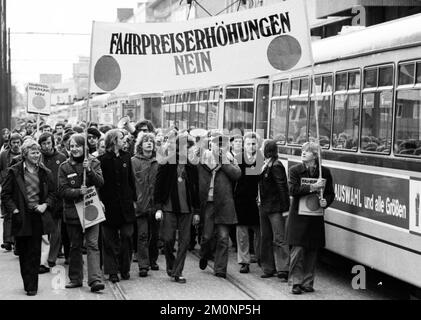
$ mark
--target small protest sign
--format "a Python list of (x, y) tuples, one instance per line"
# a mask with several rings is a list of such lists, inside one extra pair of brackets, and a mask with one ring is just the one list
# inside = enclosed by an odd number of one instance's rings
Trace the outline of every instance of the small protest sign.
[(77, 202), (75, 204), (80, 221), (83, 226), (83, 209), (85, 206), (85, 219), (84, 226), (85, 224), (85, 229), (95, 225), (105, 220), (104, 212), (95, 187), (89, 187), (86, 195), (84, 201)]

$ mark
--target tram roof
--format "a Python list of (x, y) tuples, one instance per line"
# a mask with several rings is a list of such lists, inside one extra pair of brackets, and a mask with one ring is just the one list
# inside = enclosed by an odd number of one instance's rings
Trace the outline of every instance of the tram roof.
[(402, 48), (421, 44), (421, 14), (414, 15), (369, 27), (361, 30), (316, 41), (312, 43), (313, 52), (315, 63), (320, 63), (351, 58), (356, 57), (361, 55), (365, 55), (398, 48)]

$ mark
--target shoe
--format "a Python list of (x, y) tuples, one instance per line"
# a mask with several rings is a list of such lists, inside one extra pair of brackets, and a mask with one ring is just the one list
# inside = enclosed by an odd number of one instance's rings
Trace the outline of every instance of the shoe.
[(151, 270), (156, 271), (160, 270), (159, 269), (159, 265), (156, 263), (151, 263)]
[(167, 270), (167, 275), (170, 277), (172, 277), (172, 270)]
[(207, 259), (203, 258), (201, 258), (199, 262), (199, 267), (201, 270), (205, 270), (207, 266), (208, 262)]
[(148, 270), (144, 269), (140, 269), (142, 270), (139, 270), (139, 277), (147, 277), (148, 275)]
[(259, 261), (254, 257), (253, 256), (250, 260), (250, 263), (256, 263)]
[(300, 289), (305, 292), (310, 293), (315, 291), (313, 287), (307, 286), (300, 286)]
[(83, 284), (74, 282), (70, 282), (66, 285), (65, 286), (66, 289), (71, 289), (75, 288), (82, 287), (82, 285)]
[(220, 277), (225, 279), (226, 278), (226, 274), (222, 273), (215, 273), (216, 278), (217, 277)]
[(128, 272), (126, 273), (121, 273), (121, 278), (124, 280), (126, 280), (130, 279), (130, 273)]
[(39, 274), (42, 274), (50, 272), (50, 268), (43, 266), (45, 265), (40, 265), (39, 270)]
[(69, 265), (69, 259), (65, 259), (65, 260), (64, 264), (67, 265)]
[(10, 243), (3, 243), (1, 246), (1, 248), (5, 249), (7, 251), (11, 251), (12, 249), (12, 244)]
[(52, 268), (56, 266), (56, 263), (51, 261), (47, 261), (49, 267)]
[(186, 283), (186, 279), (184, 277), (180, 276), (175, 276), (174, 279), (175, 282), (183, 284)]
[(117, 274), (112, 274), (109, 276), (109, 280), (114, 283), (119, 282), (120, 280)]
[(59, 252), (57, 256), (57, 258), (61, 259), (64, 258), (65, 258), (64, 254), (65, 253)]
[(270, 274), (264, 273), (265, 274), (261, 275), (261, 278), (270, 278), (274, 276), (274, 274)]
[(302, 291), (300, 285), (293, 285), (292, 291), (290, 291), (294, 294), (302, 294)]
[(134, 262), (138, 262), (138, 259), (136, 255), (134, 256), (133, 257), (132, 261)]
[(19, 256), (19, 253), (15, 245), (13, 252), (15, 256)]
[(98, 280), (94, 282), (91, 286), (91, 292), (97, 292), (101, 290), (104, 290), (105, 289), (105, 285)]
[(27, 291), (26, 295), (27, 293), (27, 296), (35, 296), (37, 293), (37, 291)]
[(282, 282), (288, 282), (288, 272), (279, 272), (277, 275), (277, 276), (281, 281)]
[(249, 271), (249, 265), (247, 264), (242, 264), (242, 267), (241, 267), (239, 272), (242, 273), (249, 273), (250, 269)]

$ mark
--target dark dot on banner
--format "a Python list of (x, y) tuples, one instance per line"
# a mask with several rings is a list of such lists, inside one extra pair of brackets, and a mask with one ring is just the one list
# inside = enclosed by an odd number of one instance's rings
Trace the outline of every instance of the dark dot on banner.
[(89, 221), (94, 221), (98, 216), (99, 215), (98, 210), (95, 206), (91, 205), (90, 205), (85, 208), (85, 219)]
[(32, 104), (35, 108), (40, 109), (42, 109), (46, 107), (46, 102), (44, 98), (40, 96), (34, 96), (32, 100)]
[(319, 205), (319, 199), (317, 195), (312, 195), (308, 197), (307, 196), (306, 203), (307, 207), (312, 211), (314, 211), (318, 210), (320, 206)]
[(119, 65), (115, 58), (108, 56), (102, 56), (96, 63), (94, 70), (94, 80), (96, 85), (101, 89), (105, 91), (111, 91), (117, 88), (120, 83), (121, 79), (121, 70)]
[(267, 56), (270, 63), (274, 68), (283, 71), (288, 70), (294, 67), (298, 62), (302, 56), (302, 52), (300, 44), (297, 39), (289, 35), (282, 35), (284, 36), (279, 36), (273, 39), (269, 45), (267, 51)]

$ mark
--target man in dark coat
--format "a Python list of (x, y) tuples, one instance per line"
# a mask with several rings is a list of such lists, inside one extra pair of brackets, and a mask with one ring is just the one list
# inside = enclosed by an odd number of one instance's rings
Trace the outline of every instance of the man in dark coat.
[[(287, 243), (291, 246), (290, 257), (290, 265), (289, 272), (293, 287), (291, 292), (299, 295), (302, 291), (309, 292), (314, 292), (313, 288), (318, 249), (325, 247), (325, 240), (324, 219), (323, 215), (313, 215), (303, 214), (299, 207), (300, 198), (310, 195), (315, 198), (317, 204), (317, 197), (319, 197), (319, 206), (324, 209), (328, 207), (334, 200), (335, 196), (333, 186), (332, 177), (328, 168), (322, 167), (322, 179), (317, 179), (319, 176), (319, 167), (318, 163), (319, 145), (313, 142), (308, 142), (303, 145), (301, 158), (303, 163), (291, 167), (289, 171), (289, 191), (293, 199), (288, 218), (286, 235)], [(305, 178), (316, 178), (317, 182), (310, 184), (303, 184)], [(320, 196), (320, 190), (323, 190), (323, 197)]]
[[(55, 140), (53, 134), (47, 132), (40, 135), (38, 142), (41, 147), (41, 151), (42, 155), (41, 160), (46, 167), (52, 172), (54, 186), (54, 190), (58, 190), (58, 171), (60, 164), (66, 161), (66, 156), (55, 149)], [(61, 244), (61, 228), (63, 212), (63, 200), (58, 198), (51, 210), (51, 212), (55, 227), (53, 231), (50, 235), (49, 241), (50, 245), (48, 256), (48, 265), (50, 268), (55, 266)]]
[(244, 136), (243, 145), (244, 145), (242, 153), (235, 155), (241, 170), (241, 177), (236, 183), (234, 192), (235, 208), (237, 214), (238, 222), (236, 227), (237, 261), (241, 266), (240, 273), (248, 273), (250, 261), (249, 230), (254, 231), (254, 242), (253, 240), (254, 251), (258, 261), (260, 260), (260, 239), (259, 216), (259, 212), (257, 204), (259, 175), (264, 162), (263, 156), (259, 148), (259, 143), (260, 137), (255, 133), (250, 132)]
[[(7, 170), (12, 164), (13, 159), (19, 156), (21, 152), (22, 138), (19, 133), (13, 133), (10, 137), (8, 141), (8, 148), (4, 150), (0, 154), (0, 184), (2, 184), (5, 179), (7, 174)], [(11, 234), (11, 217), (12, 215), (9, 211), (8, 213), (2, 202), (1, 207), (1, 215), (3, 219), (3, 244), (0, 246), (8, 251), (12, 251), (12, 246), (14, 242), (13, 236)]]
[(110, 275), (110, 281), (115, 282), (119, 282), (118, 271), (124, 280), (130, 279), (130, 267), (132, 251), (132, 247), (133, 225), (136, 220), (134, 208), (134, 204), (137, 200), (135, 181), (132, 169), (130, 154), (121, 150), (123, 146), (123, 132), (119, 129), (112, 129), (106, 133), (105, 139), (106, 153), (97, 159), (100, 160), (104, 181), (104, 185), (100, 188), (99, 193), (101, 200), (104, 204), (106, 221), (102, 222), (104, 273)]
[(50, 233), (53, 227), (53, 221), (50, 214), (49, 209), (53, 208), (55, 200), (55, 191), (50, 170), (45, 167), (40, 161), (40, 147), (34, 139), (27, 139), (22, 146), (22, 156), (23, 160), (12, 166), (9, 171), (4, 182), (1, 194), (1, 199), (8, 211), (12, 213), (12, 233), (15, 237), (16, 243), (19, 253), (20, 268), (25, 290), (29, 296), (36, 295), (38, 288), (38, 274), (41, 255), (41, 241), (42, 235)]
[(215, 134), (211, 141), (211, 150), (206, 150), (203, 155), (202, 162), (198, 167), (200, 208), (203, 225), (203, 232), (200, 253), (200, 260), (199, 267), (203, 270), (206, 268), (208, 260), (212, 254), (211, 240), (215, 229), (216, 233), (215, 276), (226, 278), (228, 260), (229, 230), (230, 226), (237, 223), (237, 219), (233, 195), (233, 184), (241, 177), (241, 171), (235, 159), (229, 151), (228, 138), (221, 135)]

